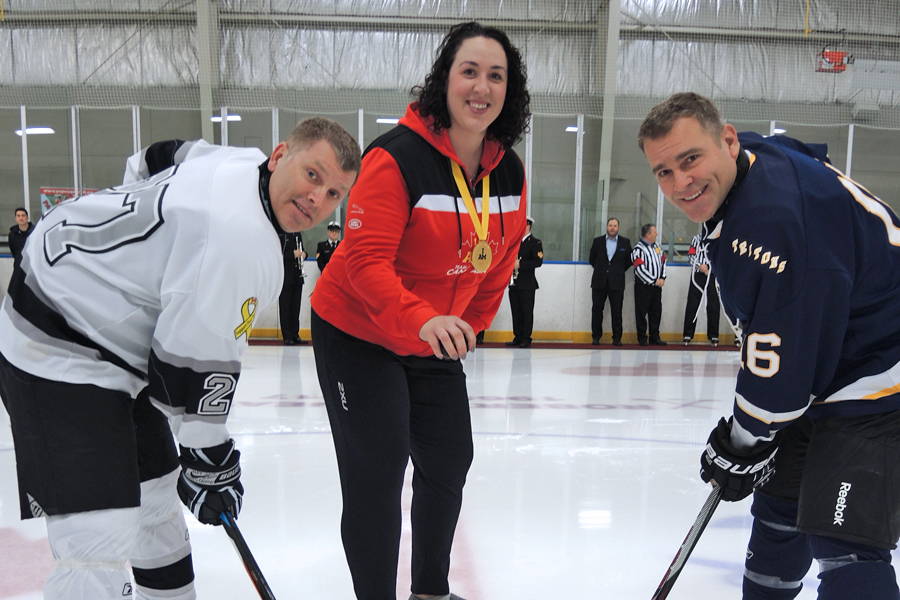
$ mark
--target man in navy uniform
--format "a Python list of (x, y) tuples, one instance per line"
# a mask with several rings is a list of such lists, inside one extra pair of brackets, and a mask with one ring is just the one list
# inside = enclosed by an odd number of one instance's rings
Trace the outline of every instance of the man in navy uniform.
[(341, 231), (341, 225), (336, 221), (332, 221), (328, 223), (327, 230), (328, 239), (317, 244), (316, 259), (320, 273), (324, 271), (333, 253), (337, 248), (340, 242), (339, 238)]
[(622, 314), (625, 286), (625, 273), (632, 265), (630, 255), (631, 247), (629, 239), (619, 235), (619, 223), (617, 218), (609, 218), (607, 224), (607, 235), (594, 238), (588, 259), (593, 269), (591, 282), (592, 296), (592, 345), (598, 345), (603, 333), (603, 308), (608, 297), (610, 305), (612, 336), (613, 345), (620, 346), (623, 331)]
[(512, 315), (514, 339), (506, 343), (506, 345), (527, 348), (531, 346), (534, 315), (535, 293), (539, 286), (535, 276), (535, 270), (541, 266), (543, 261), (542, 241), (531, 235), (531, 230), (534, 222), (532, 218), (528, 216), (527, 221), (526, 233), (521, 243), (513, 275), (513, 279), (508, 291)]
[(790, 138), (735, 132), (711, 101), (694, 93), (680, 93), (652, 109), (640, 128), (639, 143), (665, 196), (694, 222), (701, 223), (725, 312), (743, 340), (732, 415), (714, 428), (701, 459), (701, 477), (720, 486), (724, 501), (737, 501), (753, 493), (753, 528), (746, 555), (743, 590), (745, 600), (795, 598), (814, 557), (819, 562), (819, 600), (900, 599), (890, 551), (900, 538), (900, 222), (885, 204), (829, 164), (825, 145), (806, 144)]
[(299, 336), (300, 310), (302, 298), (302, 292), (306, 275), (303, 263), (308, 256), (303, 247), (302, 236), (300, 232), (280, 232), (279, 237), (282, 248), (284, 270), (284, 277), (282, 289), (279, 298), (279, 317), (284, 345), (308, 344), (308, 340), (304, 340)]

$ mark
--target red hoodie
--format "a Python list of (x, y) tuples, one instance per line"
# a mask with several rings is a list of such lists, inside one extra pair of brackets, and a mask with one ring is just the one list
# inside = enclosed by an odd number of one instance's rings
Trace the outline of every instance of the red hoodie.
[(412, 103), (397, 128), (373, 141), (363, 159), (360, 175), (349, 196), (345, 236), (316, 285), (311, 306), (321, 318), (350, 335), (384, 347), (399, 355), (432, 356), (430, 345), (419, 339), (419, 331), (430, 318), (442, 315), (460, 316), (478, 332), (490, 326), (509, 284), (518, 249), (526, 227), (526, 195), (524, 167), (514, 151), (504, 151), (498, 142), (486, 138), (480, 168), (472, 194), (477, 212), (481, 212), (483, 180), (489, 174), (490, 213), (488, 241), (494, 254), (490, 268), (485, 273), (475, 273), (470, 260), (472, 248), (479, 240), (451, 173), (451, 159), (460, 164), (445, 129), (439, 135), (427, 128), (433, 119), (421, 117)]

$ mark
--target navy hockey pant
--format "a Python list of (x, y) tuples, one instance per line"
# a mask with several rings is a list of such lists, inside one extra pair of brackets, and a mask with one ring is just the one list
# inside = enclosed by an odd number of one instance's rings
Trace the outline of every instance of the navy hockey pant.
[[(754, 523), (748, 549), (743, 587), (745, 600), (787, 599), (796, 597), (813, 558), (819, 562), (819, 600), (900, 600), (889, 548), (896, 544), (897, 502), (897, 441), (900, 436), (900, 413), (886, 413), (881, 415), (823, 419), (815, 422), (804, 416), (783, 429), (775, 462), (775, 474), (763, 489), (755, 493), (752, 508)], [(836, 505), (842, 507), (846, 520), (839, 529), (832, 528)], [(853, 495), (838, 494), (845, 485), (854, 491)]]
[(413, 465), (411, 518), (412, 529), (412, 593), (444, 596), (449, 593), (450, 550), (462, 502), (462, 490), (474, 454), (465, 375), (460, 362), (429, 357), (399, 356), (381, 347), (348, 335), (321, 319), (313, 310), (312, 333), (318, 376), (332, 428), (342, 490), (343, 505), (341, 534), (358, 600), (395, 600), (401, 531), (401, 495), (405, 473), (411, 457)]
[(798, 503), (756, 493), (753, 500), (752, 511), (754, 522), (748, 547), (743, 584), (743, 600), (788, 600), (796, 597), (802, 589), (801, 581), (808, 571), (814, 557), (819, 563), (818, 600), (896, 600), (900, 598), (889, 550), (818, 535), (801, 533), (796, 526)]

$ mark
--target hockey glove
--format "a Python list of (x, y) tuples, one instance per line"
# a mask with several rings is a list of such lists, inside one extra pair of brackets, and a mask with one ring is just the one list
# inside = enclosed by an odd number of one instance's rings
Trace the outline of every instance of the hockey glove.
[(177, 485), (178, 494), (181, 500), (201, 523), (215, 525), (221, 524), (219, 514), (226, 510), (236, 517), (241, 509), (243, 488), (239, 480), (241, 473), (239, 462), (240, 452), (236, 449), (233, 439), (217, 446), (199, 449), (180, 446), (180, 461), (182, 469)]
[(731, 418), (727, 422), (722, 417), (717, 426), (710, 434), (705, 451), (701, 457), (701, 470), (700, 475), (704, 482), (715, 481), (722, 490), (722, 499), (726, 501), (740, 501), (765, 484), (774, 473), (774, 457), (777, 451), (777, 437), (772, 441), (753, 448), (749, 455), (734, 448), (731, 442)]

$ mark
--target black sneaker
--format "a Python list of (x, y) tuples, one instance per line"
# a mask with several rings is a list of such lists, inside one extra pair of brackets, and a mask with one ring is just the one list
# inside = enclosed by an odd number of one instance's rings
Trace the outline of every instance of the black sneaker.
[(599, 339), (600, 338), (593, 338), (590, 344), (596, 346), (600, 344)]
[(656, 346), (667, 346), (667, 342), (664, 341), (658, 338), (657, 338), (650, 341), (650, 344)]
[(623, 345), (621, 341), (622, 340), (614, 340), (613, 343), (614, 347), (615, 346), (621, 347)]

